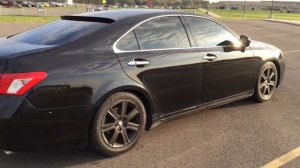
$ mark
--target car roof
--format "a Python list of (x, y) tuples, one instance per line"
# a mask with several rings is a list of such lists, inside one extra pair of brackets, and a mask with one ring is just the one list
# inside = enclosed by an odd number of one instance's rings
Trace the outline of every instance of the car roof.
[(91, 12), (80, 14), (75, 16), (97, 17), (102, 18), (106, 18), (111, 19), (115, 21), (117, 21), (125, 19), (140, 16), (138, 17), (145, 16), (145, 17), (152, 16), (166, 15), (179, 14), (185, 14), (194, 15), (196, 14), (182, 12), (178, 11), (171, 10), (153, 9), (123, 9), (119, 10), (111, 10), (107, 11)]

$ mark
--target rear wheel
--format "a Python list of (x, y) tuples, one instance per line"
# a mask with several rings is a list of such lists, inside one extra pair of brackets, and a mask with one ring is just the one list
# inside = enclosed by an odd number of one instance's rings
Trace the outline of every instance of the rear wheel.
[(276, 66), (271, 62), (267, 62), (262, 66), (257, 82), (254, 97), (257, 101), (262, 102), (264, 102), (270, 99), (271, 99), (272, 96), (276, 88), (278, 80), (278, 72)]
[(143, 104), (139, 98), (132, 94), (124, 92), (120, 92), (113, 95), (108, 98), (101, 106), (95, 117), (91, 135), (92, 147), (97, 151), (104, 154), (109, 156), (113, 156), (118, 155), (127, 151), (135, 145), (140, 137), (145, 128), (146, 118), (146, 112)]

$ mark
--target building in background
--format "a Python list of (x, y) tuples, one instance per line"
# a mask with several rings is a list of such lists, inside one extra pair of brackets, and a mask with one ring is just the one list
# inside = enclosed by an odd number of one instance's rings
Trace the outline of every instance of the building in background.
[[(275, 0), (273, 6), (273, 10), (276, 10), (281, 12), (296, 13), (300, 13), (300, 2), (296, 2), (288, 1), (290, 2), (284, 1), (277, 1)], [(243, 10), (245, 6), (245, 0), (240, 0), (242, 1), (221, 1), (217, 3), (213, 3), (211, 4), (211, 8), (218, 9), (226, 9), (239, 10)], [(270, 10), (272, 7), (272, 1), (264, 1), (258, 2), (250, 1), (246, 1), (246, 9), (249, 10)]]

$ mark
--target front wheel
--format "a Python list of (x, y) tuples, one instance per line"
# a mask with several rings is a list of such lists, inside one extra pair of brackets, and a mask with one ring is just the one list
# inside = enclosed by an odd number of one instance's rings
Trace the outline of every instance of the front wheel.
[(262, 67), (259, 74), (255, 90), (254, 98), (259, 102), (264, 102), (270, 99), (271, 99), (272, 96), (276, 88), (278, 80), (278, 72), (276, 66), (271, 62), (266, 62)]
[(109, 156), (113, 156), (118, 155), (127, 151), (135, 145), (140, 137), (145, 128), (146, 118), (146, 111), (143, 104), (139, 98), (134, 95), (130, 93), (125, 92), (121, 92), (113, 95), (108, 98), (101, 106), (95, 117), (91, 134), (91, 141), (92, 148), (101, 153)]

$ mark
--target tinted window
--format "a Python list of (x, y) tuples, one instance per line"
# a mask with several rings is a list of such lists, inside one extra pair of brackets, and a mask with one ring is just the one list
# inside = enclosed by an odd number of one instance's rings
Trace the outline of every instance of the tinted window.
[(158, 18), (145, 22), (135, 29), (136, 34), (140, 44), (141, 49), (153, 49), (174, 48), (186, 48), (190, 47), (190, 44), (185, 30), (181, 21), (178, 17), (160, 17), (162, 18)]
[(137, 42), (136, 37), (133, 31), (132, 31), (129, 33), (120, 40), (117, 45), (117, 48), (124, 51), (137, 50), (139, 50), (139, 47)]
[(97, 30), (107, 25), (106, 23), (92, 22), (77, 21), (65, 20), (59, 20), (36, 28), (11, 37), (10, 38), (10, 39), (25, 43), (35, 44), (42, 45), (59, 45), (63, 44), (79, 39), (84, 36), (96, 31)]
[(218, 24), (212, 21), (203, 18), (193, 17), (186, 17), (186, 19), (192, 32), (194, 36), (195, 40), (199, 47), (211, 47), (219, 45), (225, 42), (225, 41), (229, 41), (235, 44), (239, 42), (239, 41), (234, 35), (224, 28)]

